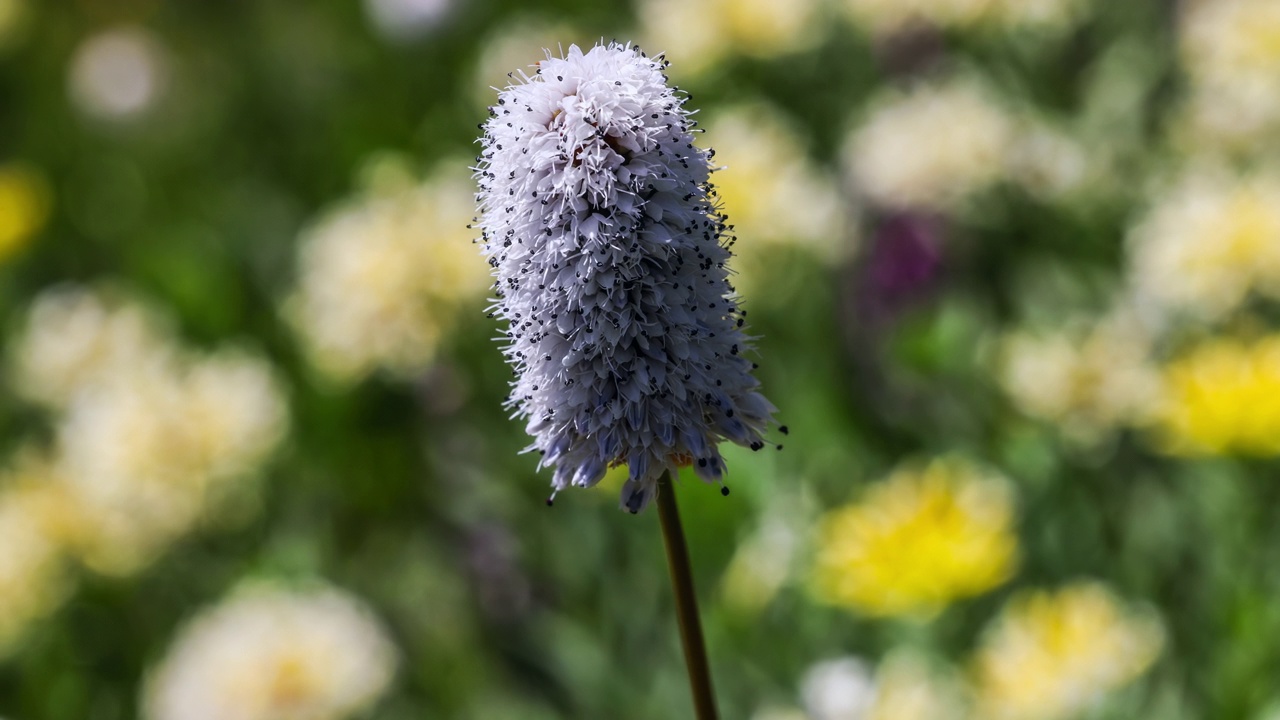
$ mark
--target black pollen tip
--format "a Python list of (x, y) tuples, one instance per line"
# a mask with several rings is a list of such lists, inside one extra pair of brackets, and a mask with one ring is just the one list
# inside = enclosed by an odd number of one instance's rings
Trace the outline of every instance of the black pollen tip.
[(783, 445), (782, 444), (778, 444), (776, 447), (776, 449), (780, 451), (781, 450), (783, 449)]
[(730, 493), (730, 489), (726, 486), (722, 486), (721, 488), (721, 492), (722, 496), (728, 496)]
[(786, 435), (789, 433), (789, 429), (787, 425), (783, 425), (779, 427), (779, 430), (782, 434)]
[(554, 504), (554, 499), (550, 497), (548, 497), (545, 502), (545, 503), (547, 507), (552, 507)]

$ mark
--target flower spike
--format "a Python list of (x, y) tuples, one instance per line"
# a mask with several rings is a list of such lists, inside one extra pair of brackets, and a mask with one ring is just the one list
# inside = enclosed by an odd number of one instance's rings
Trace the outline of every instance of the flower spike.
[(526, 423), (542, 466), (553, 466), (553, 490), (596, 485), (611, 466), (627, 463), (630, 475), (622, 490), (621, 505), (632, 513), (642, 511), (655, 496), (660, 475), (689, 464), (706, 481), (720, 484), (726, 466), (716, 446), (724, 439), (749, 447), (765, 444), (762, 435), (775, 409), (758, 391), (748, 354), (753, 349), (726, 268), (732, 238), (710, 182), (710, 152), (694, 145), (692, 113), (664, 75), (666, 61), (648, 57), (635, 46), (612, 43), (583, 51), (572, 45), (563, 58), (546, 57), (532, 76), (518, 72), (490, 110), (477, 168), (480, 241), (495, 275), (493, 315), (508, 322), (504, 351), (516, 377), (508, 404)]

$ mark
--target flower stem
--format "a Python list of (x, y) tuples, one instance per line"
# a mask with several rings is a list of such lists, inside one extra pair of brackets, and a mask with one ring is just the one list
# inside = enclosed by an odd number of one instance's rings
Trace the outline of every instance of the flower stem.
[(664, 473), (659, 482), (658, 497), (659, 515), (674, 594), (681, 637), (697, 720), (716, 720), (717, 714), (710, 672), (702, 633), (687, 546), (680, 519), (670, 473)]

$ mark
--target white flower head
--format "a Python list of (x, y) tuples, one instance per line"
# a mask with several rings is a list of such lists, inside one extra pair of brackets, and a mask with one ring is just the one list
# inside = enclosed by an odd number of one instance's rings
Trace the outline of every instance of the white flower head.
[(336, 589), (295, 591), (268, 584), (248, 587), (222, 603), (201, 613), (182, 630), (162, 663), (153, 672), (142, 699), (148, 720), (342, 720), (367, 709), (382, 695), (393, 677), (398, 656), (383, 626), (360, 599)]
[(553, 489), (595, 486), (612, 464), (628, 463), (629, 477), (622, 490), (622, 506), (637, 513), (654, 497), (659, 476), (687, 463), (706, 481), (720, 482), (726, 467), (716, 445), (724, 438), (759, 450), (774, 408), (758, 391), (748, 354), (753, 347), (725, 267), (732, 239), (709, 180), (711, 152), (694, 146), (692, 113), (664, 76), (665, 62), (629, 45), (610, 43), (584, 52), (572, 45), (564, 58), (546, 57), (531, 77), (522, 71), (489, 111), (477, 171), (483, 249), (496, 276), (494, 315), (509, 322), (505, 352), (517, 375), (508, 404), (523, 418), (545, 465), (554, 466)]

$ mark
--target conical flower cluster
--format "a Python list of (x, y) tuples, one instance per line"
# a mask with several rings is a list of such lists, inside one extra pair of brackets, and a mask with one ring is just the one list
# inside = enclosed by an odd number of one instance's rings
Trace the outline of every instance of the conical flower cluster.
[(726, 466), (716, 446), (723, 438), (759, 450), (774, 408), (757, 390), (743, 310), (739, 311), (726, 267), (732, 240), (709, 181), (711, 152), (694, 146), (694, 124), (681, 96), (667, 84), (664, 61), (627, 44), (596, 45), (586, 54), (573, 45), (564, 57), (541, 61), (532, 77), (521, 71), (490, 110), (477, 169), (481, 240), (496, 278), (494, 315), (508, 322), (506, 353), (516, 377), (508, 404), (523, 418), (545, 465), (554, 467), (553, 490), (596, 485), (610, 466), (627, 463), (630, 475), (622, 490), (622, 506), (637, 513), (654, 497), (661, 473), (689, 463), (704, 480), (720, 483)]

